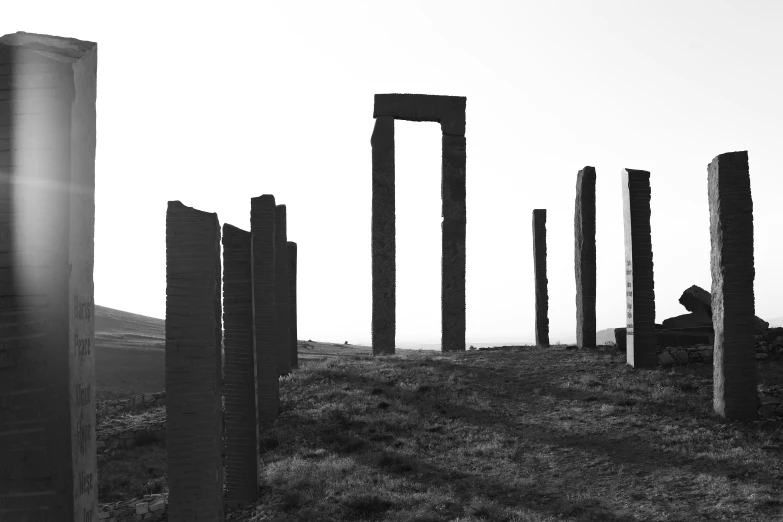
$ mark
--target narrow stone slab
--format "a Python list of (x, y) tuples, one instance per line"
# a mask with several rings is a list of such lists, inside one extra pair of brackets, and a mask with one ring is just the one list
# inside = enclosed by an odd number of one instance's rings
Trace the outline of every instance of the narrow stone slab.
[(275, 246), (275, 201), (273, 195), (263, 195), (251, 199), (251, 243), (254, 317), (253, 330), (257, 367), (258, 413), (259, 431), (262, 424), (275, 420), (279, 413), (279, 377), (277, 369), (277, 332), (278, 313), (276, 301), (276, 288), (275, 269), (276, 265)]
[(442, 141), (442, 278), (442, 351), (463, 351), (467, 348), (465, 342), (466, 328), (466, 301), (465, 292), (466, 270), (466, 139), (462, 136), (443, 134)]
[(371, 140), (372, 150), (372, 293), (372, 343), (373, 355), (395, 354), (396, 305), (396, 252), (395, 193), (394, 130), (394, 117), (377, 117)]
[(0, 521), (71, 521), (98, 520), (98, 487), (96, 441), (95, 316), (93, 275), (94, 255), (97, 43), (21, 32), (0, 37)]
[(754, 328), (755, 309), (754, 286), (755, 271), (754, 264), (753, 211), (747, 151), (720, 154), (708, 165), (708, 191), (710, 218), (712, 289), (711, 302), (714, 337), (714, 412), (728, 420), (756, 420), (758, 407)]
[(596, 348), (596, 342), (596, 205), (595, 201), (596, 173), (594, 167), (585, 166), (577, 175), (574, 227), (575, 252), (574, 261), (576, 284), (576, 345), (580, 348)]
[(225, 405), (225, 453), (226, 481), (226, 503), (231, 506), (245, 505), (253, 502), (258, 498), (259, 476), (259, 457), (257, 411), (257, 367), (255, 347), (253, 343), (253, 329), (251, 249), (251, 233), (225, 223), (223, 227), (223, 308), (225, 361), (223, 370)]
[(287, 226), (286, 205), (276, 205), (275, 212), (275, 265), (276, 299), (278, 316), (277, 323), (277, 369), (279, 377), (289, 374), (291, 370), (290, 343), (290, 314), (288, 268)]
[(166, 272), (165, 381), (167, 396), (166, 444), (169, 491), (167, 515), (170, 522), (201, 521), (223, 522), (224, 518), (223, 489), (223, 470), (222, 355), (220, 229), (217, 214), (204, 212), (188, 207), (177, 201), (169, 201), (166, 218)]
[(544, 347), (550, 346), (549, 337), (547, 276), (546, 271), (546, 209), (534, 209), (532, 223), (533, 235), (533, 248), (535, 283), (535, 329), (536, 345)]
[(652, 244), (651, 246), (650, 207), (651, 190), (650, 185), (650, 173), (646, 171), (626, 169), (621, 173), (624, 218), (626, 265), (626, 312), (627, 364), (639, 368), (649, 368), (658, 366), (656, 345), (655, 312)]
[(297, 320), (297, 300), (296, 296), (297, 288), (297, 244), (291, 241), (287, 242), (289, 263), (289, 290), (291, 346), (290, 353), (291, 368), (298, 368)]

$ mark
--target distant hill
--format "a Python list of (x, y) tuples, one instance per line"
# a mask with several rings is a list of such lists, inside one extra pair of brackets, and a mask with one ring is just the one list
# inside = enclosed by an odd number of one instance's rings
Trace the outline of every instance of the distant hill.
[(136, 336), (146, 336), (156, 338), (163, 338), (165, 334), (165, 320), (145, 316), (96, 305), (95, 310), (96, 315), (95, 322), (96, 333), (112, 334), (121, 332), (125, 333), (129, 333)]
[(158, 392), (165, 389), (165, 320), (163, 320), (95, 305), (96, 345), (95, 356), (97, 388), (97, 400), (124, 398), (144, 393)]

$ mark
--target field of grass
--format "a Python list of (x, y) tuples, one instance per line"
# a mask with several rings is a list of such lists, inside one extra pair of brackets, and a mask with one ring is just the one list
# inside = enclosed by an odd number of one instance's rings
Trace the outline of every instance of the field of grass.
[[(568, 350), (564, 348), (512, 347), (455, 353), (406, 351), (393, 356), (350, 355), (331, 344), (334, 356), (303, 358), (301, 368), (281, 380), (281, 416), (261, 441), (261, 493), (254, 512), (266, 515), (235, 520), (318, 521), (528, 521), (724, 520), (783, 521), (783, 428), (780, 423), (726, 424), (712, 412), (712, 366), (695, 364), (671, 369), (635, 370), (625, 363), (625, 356), (610, 349)], [(98, 464), (101, 502), (165, 490), (165, 446), (153, 444), (120, 453)], [(783, 367), (776, 361), (759, 364), (759, 388), (783, 384)]]

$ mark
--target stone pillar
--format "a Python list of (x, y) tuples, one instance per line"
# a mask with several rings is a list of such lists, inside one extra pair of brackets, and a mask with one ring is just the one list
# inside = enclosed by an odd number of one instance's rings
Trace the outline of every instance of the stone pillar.
[(290, 341), (290, 314), (288, 268), (287, 225), (286, 205), (276, 205), (275, 212), (275, 279), (277, 314), (277, 370), (279, 377), (289, 374), (291, 370)]
[(714, 412), (728, 420), (756, 420), (758, 407), (754, 328), (755, 307), (754, 300), (754, 266), (753, 209), (747, 151), (720, 154), (708, 165), (708, 191), (710, 218), (712, 291), (712, 316), (714, 332)]
[(622, 187), (624, 222), (626, 286), (626, 311), (627, 327), (626, 331), (627, 363), (636, 368), (649, 368), (658, 366), (656, 343), (655, 312), (652, 245), (651, 247), (650, 206), (651, 191), (650, 184), (650, 173), (646, 171), (626, 169), (622, 173)]
[(217, 214), (204, 212), (188, 207), (177, 201), (169, 201), (166, 219), (166, 278), (165, 365), (166, 407), (167, 411), (166, 434), (169, 493), (167, 515), (170, 522), (201, 521), (223, 522), (224, 518), (223, 489), (223, 437), (221, 348), (222, 334), (220, 294), (221, 290), (220, 229)]
[(576, 345), (580, 348), (596, 348), (596, 244), (595, 240), (596, 228), (596, 209), (595, 198), (596, 176), (595, 169), (588, 166), (578, 172), (577, 178), (574, 223), (575, 253), (574, 259), (576, 286)]
[(462, 351), (466, 349), (465, 341), (466, 325), (465, 302), (466, 248), (466, 140), (464, 136), (452, 135), (444, 133), (442, 139), (442, 241), (442, 351)]
[(297, 244), (291, 241), (287, 242), (289, 263), (289, 293), (291, 336), (290, 363), (292, 368), (298, 368), (297, 322), (297, 305), (296, 292), (297, 288), (296, 284), (297, 272)]
[(95, 415), (94, 289), (93, 280), (94, 249), (97, 45), (93, 42), (20, 32), (0, 37), (0, 521), (97, 521), (97, 496), (98, 490)]
[(225, 426), (226, 503), (235, 506), (252, 503), (257, 499), (259, 483), (259, 449), (258, 445), (256, 365), (255, 348), (253, 342), (252, 278), (251, 267), (251, 234), (226, 223), (223, 227), (223, 302), (225, 363), (224, 368)]
[(258, 413), (259, 431), (265, 425), (277, 418), (279, 411), (279, 376), (277, 370), (277, 328), (278, 314), (276, 302), (275, 269), (276, 262), (275, 251), (275, 201), (273, 195), (264, 195), (251, 199), (251, 241), (253, 296), (253, 331), (257, 365)]
[(533, 234), (533, 246), (535, 281), (535, 334), (537, 346), (549, 347), (548, 300), (546, 265), (546, 209), (534, 209), (533, 214), (532, 226)]
[(378, 116), (376, 120), (371, 140), (372, 150), (372, 290), (372, 343), (373, 355), (395, 354), (396, 304), (396, 290), (395, 183), (394, 138), (394, 117)]

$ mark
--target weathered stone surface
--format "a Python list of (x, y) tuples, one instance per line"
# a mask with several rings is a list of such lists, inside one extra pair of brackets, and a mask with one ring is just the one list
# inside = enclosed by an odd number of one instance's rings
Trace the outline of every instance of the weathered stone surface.
[(290, 312), (288, 271), (289, 267), (288, 258), (286, 205), (276, 205), (275, 214), (275, 259), (276, 301), (278, 313), (277, 326), (277, 370), (279, 376), (288, 375), (291, 370), (290, 341)]
[(394, 122), (394, 117), (381, 116), (376, 118), (375, 125), (371, 140), (372, 150), (372, 222), (371, 226), (372, 238), (372, 326), (371, 330), (373, 355), (395, 354), (396, 304), (396, 247), (395, 196)]
[(297, 243), (288, 241), (287, 243), (289, 263), (289, 292), (291, 345), (290, 352), (290, 362), (291, 368), (298, 368), (297, 322), (297, 301), (296, 297), (297, 287)]
[[(709, 316), (710, 325), (712, 325), (711, 293), (695, 285), (694, 285), (683, 293), (679, 301), (684, 306), (690, 311), (694, 312), (694, 316), (689, 319), (694, 322), (691, 326), (700, 326), (704, 315)], [(755, 333), (762, 333), (769, 329), (769, 323), (754, 315), (753, 323)], [(677, 318), (678, 323), (672, 323), (666, 328), (677, 328), (690, 327), (686, 325), (690, 323), (685, 319), (680, 319), (690, 316), (685, 315), (665, 320), (664, 323)]]
[(574, 222), (574, 234), (575, 250), (574, 263), (576, 283), (576, 345), (581, 348), (589, 347), (596, 348), (596, 244), (595, 240), (596, 228), (596, 211), (595, 198), (596, 176), (594, 167), (587, 166), (578, 172), (577, 177)]
[(755, 275), (754, 258), (752, 202), (747, 151), (720, 154), (708, 165), (708, 190), (710, 218), (712, 291), (712, 313), (715, 336), (714, 355), (714, 409), (717, 414), (731, 420), (754, 420), (757, 416), (757, 387), (756, 360), (754, 350), (754, 281)]
[(93, 275), (94, 251), (97, 43), (21, 32), (0, 37), (0, 520), (59, 521), (96, 519), (98, 487), (96, 442), (95, 317)]
[(231, 506), (250, 504), (258, 498), (259, 456), (257, 415), (256, 353), (253, 341), (253, 328), (251, 250), (251, 234), (226, 223), (223, 227), (223, 307), (225, 360), (224, 365), (225, 430), (226, 503)]
[(679, 303), (683, 305), (689, 312), (698, 313), (709, 316), (711, 319), (712, 314), (711, 307), (711, 294), (705, 290), (695, 285), (694, 285), (684, 291), (682, 295), (679, 299)]
[(465, 342), (466, 326), (465, 294), (466, 272), (466, 142), (464, 137), (444, 134), (442, 140), (442, 282), (442, 351), (463, 351), (467, 348)]
[(535, 329), (536, 345), (546, 347), (550, 346), (549, 339), (547, 279), (546, 270), (546, 209), (534, 209), (532, 216), (534, 271), (535, 297)]
[(402, 120), (440, 122), (443, 134), (464, 137), (465, 132), (466, 97), (434, 95), (408, 94), (375, 94), (373, 118), (388, 117)]
[(654, 287), (650, 219), (650, 173), (646, 171), (626, 169), (621, 173), (624, 217), (626, 267), (627, 363), (633, 367), (648, 368), (657, 366)]
[(275, 274), (275, 201), (273, 195), (263, 195), (251, 199), (251, 242), (254, 320), (253, 324), (257, 366), (257, 396), (259, 433), (263, 425), (276, 419), (279, 413), (279, 376), (277, 370), (277, 353), (276, 349), (277, 327), (277, 316)]
[(690, 313), (666, 319), (661, 323), (665, 329), (682, 328), (688, 328), (712, 326), (712, 317), (701, 311)]
[(614, 330), (615, 338), (617, 349), (621, 352), (626, 352), (627, 350), (626, 328), (615, 328)]
[(169, 493), (168, 521), (220, 521), (224, 520), (223, 491), (223, 443), (221, 343), (222, 335), (220, 294), (221, 290), (220, 232), (217, 215), (187, 207), (178, 201), (169, 201), (166, 219), (166, 269), (165, 376), (167, 397), (166, 412), (166, 434)]
[(466, 185), (465, 97), (406, 94), (376, 94), (374, 112), (376, 122), (371, 142), (373, 153), (373, 206), (372, 245), (373, 275), (373, 355), (394, 353), (395, 317), (395, 263), (394, 172), (394, 119), (441, 122), (442, 133), (442, 201), (443, 205), (442, 242), (442, 351), (465, 351), (465, 275)]

